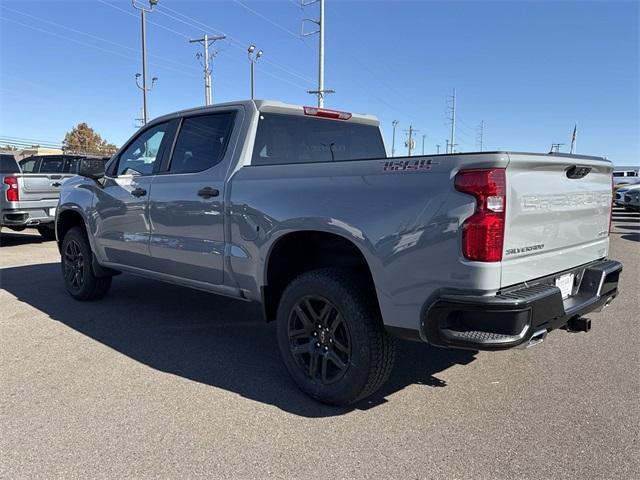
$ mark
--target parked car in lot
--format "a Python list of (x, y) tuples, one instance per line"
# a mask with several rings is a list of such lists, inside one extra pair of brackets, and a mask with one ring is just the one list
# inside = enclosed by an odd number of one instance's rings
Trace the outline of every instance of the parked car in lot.
[(76, 155), (62, 155), (34, 156), (23, 159), (18, 162), (12, 155), (3, 155), (1, 172), (3, 192), (0, 201), (0, 227), (5, 227), (15, 231), (20, 231), (30, 227), (36, 228), (45, 239), (55, 239), (54, 223), (60, 188), (65, 180), (77, 174), (83, 159), (91, 158), (104, 164), (109, 159), (101, 157), (91, 157)]
[(639, 169), (635, 168), (630, 168), (628, 169), (615, 169), (613, 172), (613, 178), (614, 186), (621, 185), (631, 184), (635, 184), (640, 182)]
[(615, 199), (614, 201), (616, 205), (621, 207), (625, 207), (626, 202), (625, 197), (628, 193), (635, 191), (640, 190), (640, 184), (636, 185), (626, 185), (622, 187), (615, 189)]
[(493, 152), (388, 158), (376, 117), (268, 101), (244, 101), (182, 111), (153, 120), (132, 137), (101, 172), (85, 171), (63, 185), (57, 213), (56, 226), (64, 283), (69, 294), (80, 301), (99, 298), (108, 291), (114, 274), (126, 272), (262, 304), (265, 319), (277, 321), (277, 340), (285, 366), (301, 389), (316, 399), (333, 404), (349, 404), (373, 394), (392, 372), (396, 336), (450, 348), (497, 350), (540, 343), (552, 329), (588, 330), (590, 324), (582, 315), (605, 306), (616, 297), (621, 264), (607, 258), (612, 197), (612, 163), (602, 158), (575, 155)]
[(636, 189), (626, 192), (624, 198), (624, 209), (631, 211), (636, 211), (636, 212), (640, 211), (640, 189)]

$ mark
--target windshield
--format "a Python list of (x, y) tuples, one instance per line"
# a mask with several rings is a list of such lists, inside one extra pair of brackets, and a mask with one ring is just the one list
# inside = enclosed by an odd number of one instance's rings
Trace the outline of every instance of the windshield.
[(259, 120), (252, 160), (252, 165), (263, 165), (341, 161), (378, 158), (387, 158), (380, 131), (377, 126), (345, 121), (293, 115), (262, 113)]

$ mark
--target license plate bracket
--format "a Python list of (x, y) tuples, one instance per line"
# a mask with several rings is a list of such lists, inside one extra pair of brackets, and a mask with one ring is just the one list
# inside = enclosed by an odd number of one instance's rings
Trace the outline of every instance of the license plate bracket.
[(556, 278), (555, 281), (555, 285), (560, 289), (562, 296), (563, 300), (571, 296), (573, 288), (575, 278), (575, 274), (571, 273), (570, 274), (566, 274)]

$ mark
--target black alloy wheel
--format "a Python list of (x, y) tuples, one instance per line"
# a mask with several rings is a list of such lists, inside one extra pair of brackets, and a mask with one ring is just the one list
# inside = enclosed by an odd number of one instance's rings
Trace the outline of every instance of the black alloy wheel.
[(329, 385), (339, 381), (345, 374), (351, 361), (351, 338), (348, 328), (336, 306), (324, 297), (316, 295), (308, 295), (299, 299), (294, 305), (290, 313), (288, 325), (288, 336), (291, 353), (295, 359), (298, 366), (307, 377), (324, 385)]
[(84, 281), (84, 275), (85, 261), (80, 246), (76, 240), (72, 239), (67, 242), (63, 253), (64, 277), (69, 287), (73, 290), (81, 291)]

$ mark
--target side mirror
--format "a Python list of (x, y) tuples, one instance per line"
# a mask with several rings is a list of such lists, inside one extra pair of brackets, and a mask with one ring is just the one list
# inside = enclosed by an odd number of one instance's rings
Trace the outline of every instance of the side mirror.
[(80, 160), (80, 164), (78, 168), (78, 174), (82, 176), (90, 178), (94, 180), (98, 180), (105, 176), (105, 164), (104, 160), (100, 159), (89, 159), (85, 158)]

